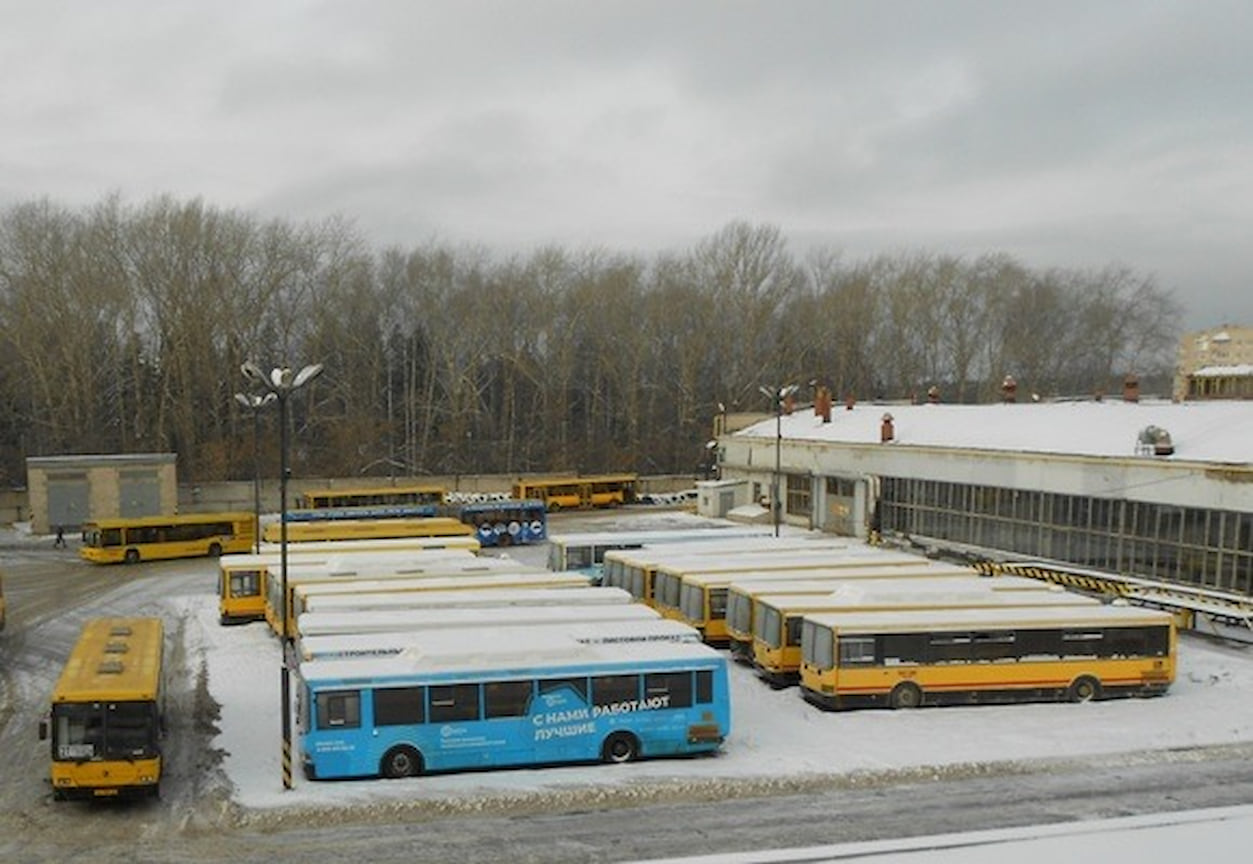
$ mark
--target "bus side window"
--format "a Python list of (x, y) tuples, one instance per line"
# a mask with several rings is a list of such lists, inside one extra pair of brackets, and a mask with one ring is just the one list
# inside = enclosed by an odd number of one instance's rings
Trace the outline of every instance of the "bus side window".
[(360, 692), (355, 691), (335, 691), (319, 693), (317, 697), (317, 725), (319, 729), (338, 728), (358, 728), (360, 724)]
[(645, 698), (649, 699), (658, 698), (664, 698), (666, 707), (673, 708), (680, 708), (689, 707), (693, 704), (692, 677), (690, 672), (669, 672), (665, 673), (653, 673), (644, 675)]

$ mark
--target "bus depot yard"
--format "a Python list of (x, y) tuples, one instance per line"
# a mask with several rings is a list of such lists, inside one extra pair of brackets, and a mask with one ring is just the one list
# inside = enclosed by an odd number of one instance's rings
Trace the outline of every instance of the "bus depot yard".
[[(163, 800), (188, 803), (203, 818), (230, 826), (282, 825), (313, 818), (327, 824), (428, 818), (433, 814), (536, 813), (591, 807), (627, 807), (663, 801), (717, 800), (834, 786), (1017, 773), (1029, 765), (1114, 758), (1173, 759), (1196, 748), (1253, 746), (1253, 664), (1245, 648), (1180, 633), (1174, 682), (1161, 698), (930, 708), (913, 711), (869, 710), (831, 713), (807, 704), (796, 686), (770, 687), (746, 664), (726, 663), (731, 710), (729, 735), (715, 754), (679, 759), (647, 759), (620, 766), (596, 763), (432, 774), (396, 780), (315, 781), (293, 770), (291, 789), (284, 789), (279, 715), (282, 644), (264, 622), (224, 627), (219, 620), (216, 563), (205, 558), (120, 568), (116, 586), (107, 583), (74, 608), (45, 616), (3, 649), (6, 663), (5, 744), (20, 753), (21, 777), (6, 774), (5, 810), (37, 813), (50, 798), (47, 746), (33, 735), (74, 637), (85, 618), (148, 614), (166, 622), (168, 656), (179, 671), (170, 683), (170, 722), (165, 745), (170, 787)], [(683, 513), (645, 515), (626, 511), (585, 520), (579, 527), (614, 532), (639, 527), (691, 528), (707, 522)], [(545, 567), (548, 548), (538, 544), (502, 553), (523, 565)], [(83, 564), (65, 569), (66, 579), (99, 570)], [(10, 614), (20, 615), (21, 592), (10, 592)], [(23, 561), (5, 564), (10, 572), (21, 573)]]

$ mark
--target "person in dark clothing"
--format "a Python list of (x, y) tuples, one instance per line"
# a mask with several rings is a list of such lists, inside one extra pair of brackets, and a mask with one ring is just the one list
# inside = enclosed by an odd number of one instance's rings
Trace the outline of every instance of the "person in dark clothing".
[(64, 527), (59, 524), (56, 528), (56, 535), (54, 543), (54, 548), (64, 548), (67, 546), (64, 535)]

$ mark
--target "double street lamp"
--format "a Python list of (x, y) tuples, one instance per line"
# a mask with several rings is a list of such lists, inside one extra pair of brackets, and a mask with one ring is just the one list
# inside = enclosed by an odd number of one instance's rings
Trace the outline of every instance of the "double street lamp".
[(776, 455), (774, 472), (772, 482), (771, 502), (773, 517), (774, 537), (779, 537), (782, 505), (780, 497), (781, 455), (781, 419), (785, 403), (798, 391), (798, 385), (785, 385), (774, 390), (763, 386), (759, 386), (759, 391), (774, 402), (776, 417)]
[(274, 368), (268, 376), (252, 362), (245, 362), (240, 368), (245, 378), (267, 391), (263, 398), (278, 402), (280, 417), (280, 535), (281, 610), (283, 655), (281, 669), (282, 780), (284, 789), (293, 789), (291, 759), (291, 705), (290, 682), (291, 667), (294, 662), (294, 650), (288, 626), (287, 591), (288, 568), (287, 547), (287, 493), (289, 446), (289, 401), (292, 394), (324, 371), (322, 364), (308, 365), (296, 372), (287, 366)]
[(277, 397), (274, 392), (267, 392), (262, 395), (241, 393), (237, 392), (234, 396), (236, 402), (251, 413), (253, 421), (253, 464), (252, 468), (253, 480), (254, 514), (254, 551), (259, 553), (261, 540), (259, 519), (260, 509), (260, 476), (259, 453), (260, 423), (260, 409), (274, 401)]

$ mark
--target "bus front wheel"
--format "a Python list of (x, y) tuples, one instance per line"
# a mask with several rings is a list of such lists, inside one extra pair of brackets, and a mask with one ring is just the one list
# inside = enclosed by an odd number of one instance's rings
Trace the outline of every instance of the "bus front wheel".
[(423, 761), (420, 753), (410, 746), (400, 746), (388, 751), (382, 762), (382, 774), (386, 777), (392, 779), (416, 776), (422, 773), (423, 767)]
[(889, 695), (891, 708), (897, 709), (916, 708), (920, 706), (922, 701), (922, 693), (918, 685), (912, 682), (903, 682), (895, 686)]
[(1091, 676), (1083, 676), (1073, 681), (1069, 689), (1069, 697), (1072, 702), (1086, 702), (1099, 698), (1101, 689), (1098, 681)]
[(618, 732), (611, 735), (605, 740), (602, 750), (602, 755), (605, 762), (620, 764), (635, 760), (639, 754), (639, 743), (633, 734), (622, 732)]
[(208, 548), (209, 557), (216, 558), (220, 557), (222, 553), (222, 548), (220, 544), (214, 541)]
[(130, 564), (137, 564), (140, 560), (140, 556), (138, 550), (131, 548), (133, 549), (127, 549), (124, 556), (125, 563)]

